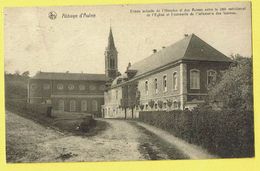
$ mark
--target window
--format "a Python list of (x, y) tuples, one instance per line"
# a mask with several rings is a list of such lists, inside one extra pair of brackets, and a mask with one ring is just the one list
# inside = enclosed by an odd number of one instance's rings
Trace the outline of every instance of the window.
[(177, 90), (177, 72), (174, 72), (173, 75), (173, 89), (176, 90)]
[(155, 78), (154, 83), (155, 92), (157, 95), (158, 91), (158, 82), (157, 78)]
[(167, 76), (165, 74), (163, 77), (163, 89), (165, 93), (167, 90)]
[(104, 86), (106, 85), (100, 85), (99, 88), (99, 90), (104, 91), (106, 87)]
[(148, 94), (148, 81), (145, 81), (145, 90), (147, 96)]
[(215, 82), (216, 80), (216, 71), (212, 70), (208, 70), (210, 71), (207, 71), (207, 84), (209, 85)]
[(85, 90), (86, 86), (85, 88), (85, 85), (81, 84), (79, 86), (79, 90), (81, 90), (81, 91)]
[(57, 83), (57, 89), (59, 90), (63, 90), (63, 84), (59, 83), (58, 85)]
[(74, 85), (73, 84), (69, 84), (68, 87), (69, 90), (73, 90), (74, 89)]
[(96, 90), (96, 86), (94, 85), (90, 85), (90, 87), (89, 87), (91, 91), (92, 91)]
[(111, 69), (115, 69), (115, 60), (116, 59), (112, 58), (111, 57), (110, 62)]
[(75, 100), (71, 100), (70, 103), (70, 112), (75, 112), (76, 110), (76, 101)]
[(200, 74), (199, 70), (193, 69), (191, 70), (190, 71), (190, 89), (200, 89)]
[(87, 101), (86, 100), (82, 100), (81, 103), (81, 111), (83, 112), (87, 111)]
[(58, 103), (58, 110), (60, 111), (64, 111), (64, 100), (59, 100)]
[(118, 90), (116, 90), (116, 101), (118, 98)]
[(98, 111), (98, 102), (95, 100), (93, 100), (92, 103), (92, 111)]
[(37, 85), (33, 83), (32, 85), (31, 83), (31, 88), (32, 90), (36, 90), (37, 86)]
[(45, 90), (49, 90), (50, 88), (50, 84), (45, 83), (44, 85), (43, 83), (43, 89)]

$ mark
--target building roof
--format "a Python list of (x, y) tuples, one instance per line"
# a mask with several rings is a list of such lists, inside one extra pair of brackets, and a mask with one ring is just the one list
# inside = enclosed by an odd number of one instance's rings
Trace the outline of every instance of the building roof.
[(113, 36), (112, 30), (111, 26), (110, 28), (108, 40), (108, 43), (107, 50), (111, 50), (112, 48), (112, 50), (116, 49)]
[(167, 47), (166, 47), (159, 51), (142, 60), (141, 61), (134, 64), (128, 69), (133, 70), (137, 70), (137, 72), (135, 76), (138, 76), (145, 73), (161, 67), (174, 62), (181, 60), (187, 60), (208, 61), (229, 62), (232, 60), (202, 40), (194, 34), (190, 34), (192, 35), (187, 36), (183, 39)]
[(76, 80), (81, 81), (79, 80), (90, 81), (107, 81), (107, 78), (105, 74), (97, 74), (79, 73), (65, 73), (47, 72), (38, 72), (35, 76), (30, 79), (48, 80)]

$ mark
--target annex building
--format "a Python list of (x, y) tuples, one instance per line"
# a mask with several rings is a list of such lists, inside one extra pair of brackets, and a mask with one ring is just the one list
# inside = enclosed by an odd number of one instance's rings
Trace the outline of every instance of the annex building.
[(28, 87), (28, 103), (46, 103), (51, 104), (54, 110), (72, 112), (82, 112), (91, 113), (98, 117), (113, 118), (134, 117), (138, 117), (139, 111), (144, 110), (182, 110), (192, 108), (199, 104), (204, 102), (204, 98), (207, 94), (208, 87), (211, 83), (215, 82), (224, 70), (228, 69), (232, 60), (202, 40), (194, 34), (189, 35), (185, 35), (183, 39), (171, 45), (160, 50), (154, 50), (153, 54), (142, 60), (133, 64), (129, 63), (125, 72), (122, 75), (118, 70), (118, 53), (115, 44), (112, 30), (110, 29), (108, 40), (108, 44), (105, 50), (105, 74), (69, 73), (61, 73), (39, 72), (29, 80)]

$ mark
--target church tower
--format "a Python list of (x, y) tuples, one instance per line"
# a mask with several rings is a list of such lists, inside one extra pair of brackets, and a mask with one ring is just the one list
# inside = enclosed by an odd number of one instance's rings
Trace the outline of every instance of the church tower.
[(110, 26), (110, 30), (108, 40), (108, 44), (105, 51), (105, 73), (107, 77), (111, 79), (115, 79), (117, 77), (118, 73), (118, 53), (115, 46), (113, 35), (111, 27)]

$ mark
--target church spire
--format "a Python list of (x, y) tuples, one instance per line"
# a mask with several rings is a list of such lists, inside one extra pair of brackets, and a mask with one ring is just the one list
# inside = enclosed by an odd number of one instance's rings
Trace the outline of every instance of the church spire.
[(114, 42), (113, 33), (112, 34), (112, 29), (110, 26), (110, 30), (108, 40), (108, 44), (107, 48), (108, 50), (112, 50), (116, 49)]
[(111, 25), (110, 28), (108, 39), (108, 44), (105, 51), (105, 70), (106, 76), (112, 80), (117, 77), (118, 73), (118, 59), (117, 57), (118, 53), (115, 46), (112, 30)]

